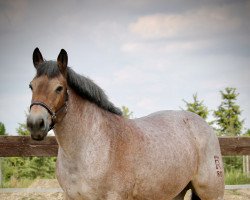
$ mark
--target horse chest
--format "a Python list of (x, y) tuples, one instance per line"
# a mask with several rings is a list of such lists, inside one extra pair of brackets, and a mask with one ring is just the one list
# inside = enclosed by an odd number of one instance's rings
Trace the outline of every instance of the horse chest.
[(108, 167), (109, 165), (107, 161), (108, 155), (106, 155), (104, 150), (102, 157), (98, 157), (98, 153), (91, 151), (86, 151), (87, 153), (77, 159), (65, 159), (65, 157), (61, 155), (59, 150), (57, 162), (57, 177), (59, 182), (61, 186), (68, 196), (74, 199), (95, 199), (102, 195), (102, 191), (100, 189), (102, 186), (106, 176), (107, 176)]

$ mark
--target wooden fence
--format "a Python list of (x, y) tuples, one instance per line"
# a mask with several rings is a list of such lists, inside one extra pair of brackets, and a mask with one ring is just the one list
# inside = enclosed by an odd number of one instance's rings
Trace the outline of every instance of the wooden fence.
[[(54, 136), (47, 137), (42, 141), (36, 141), (32, 140), (29, 136), (0, 136), (0, 157), (23, 157), (34, 156), (43, 157), (47, 156), (49, 157), (53, 156), (57, 156), (58, 146), (57, 142)], [(219, 139), (222, 155), (250, 155), (250, 137), (219, 137)]]

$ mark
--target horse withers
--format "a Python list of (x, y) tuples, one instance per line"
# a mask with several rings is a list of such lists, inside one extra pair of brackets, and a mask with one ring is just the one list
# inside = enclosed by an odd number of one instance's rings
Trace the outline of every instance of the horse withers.
[(157, 112), (148, 116), (132, 120), (124, 118), (121, 111), (110, 102), (102, 89), (89, 79), (74, 72), (68, 65), (68, 57), (66, 51), (62, 49), (56, 61), (45, 61), (37, 47), (33, 54), (33, 62), (36, 69), (36, 75), (29, 85), (33, 92), (29, 115), (27, 119), (27, 125), (34, 140), (43, 140), (49, 130), (53, 129), (59, 146), (56, 167), (57, 178), (64, 192), (66, 200), (123, 200), (127, 199), (142, 200), (160, 200), (183, 199), (188, 188), (192, 190), (192, 199), (213, 200), (223, 199), (224, 187), (224, 175), (219, 142), (211, 127), (205, 121), (195, 114), (184, 111), (165, 111)]

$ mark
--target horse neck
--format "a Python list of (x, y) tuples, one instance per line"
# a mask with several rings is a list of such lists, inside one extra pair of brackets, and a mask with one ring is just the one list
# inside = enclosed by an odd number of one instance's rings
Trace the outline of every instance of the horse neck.
[(98, 145), (98, 142), (102, 143), (110, 140), (110, 129), (113, 130), (118, 127), (113, 127), (113, 124), (109, 122), (115, 119), (124, 120), (120, 117), (103, 110), (96, 105), (84, 99), (77, 95), (74, 91), (70, 90), (69, 93), (68, 111), (63, 120), (55, 126), (55, 133), (59, 146), (64, 153), (69, 156), (77, 155), (80, 149), (81, 149), (92, 144)]

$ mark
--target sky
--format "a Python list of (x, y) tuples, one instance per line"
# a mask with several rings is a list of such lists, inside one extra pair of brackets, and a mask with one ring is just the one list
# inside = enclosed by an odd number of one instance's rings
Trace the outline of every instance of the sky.
[(228, 87), (236, 87), (239, 94), (237, 102), (242, 110), (242, 117), (245, 121), (244, 128), (250, 128), (250, 8), (250, 1), (218, 0), (122, 0), (102, 0), (82, 1), (78, 0), (64, 1), (55, 0), (49, 1), (14, 0), (10, 1), (0, 0), (0, 122), (4, 122), (7, 133), (14, 135), (19, 123), (25, 123), (28, 110), (31, 99), (31, 92), (28, 86), (36, 73), (32, 63), (32, 53), (37, 46), (46, 60), (55, 60), (62, 48), (67, 51), (69, 58), (68, 65), (78, 73), (90, 78), (102, 88), (116, 106), (127, 106), (133, 113), (133, 117), (140, 117), (161, 110), (178, 110), (185, 107), (183, 100), (192, 101), (192, 95), (197, 93), (199, 98), (211, 111), (209, 119), (212, 120), (212, 110), (217, 109), (221, 102), (220, 91)]

